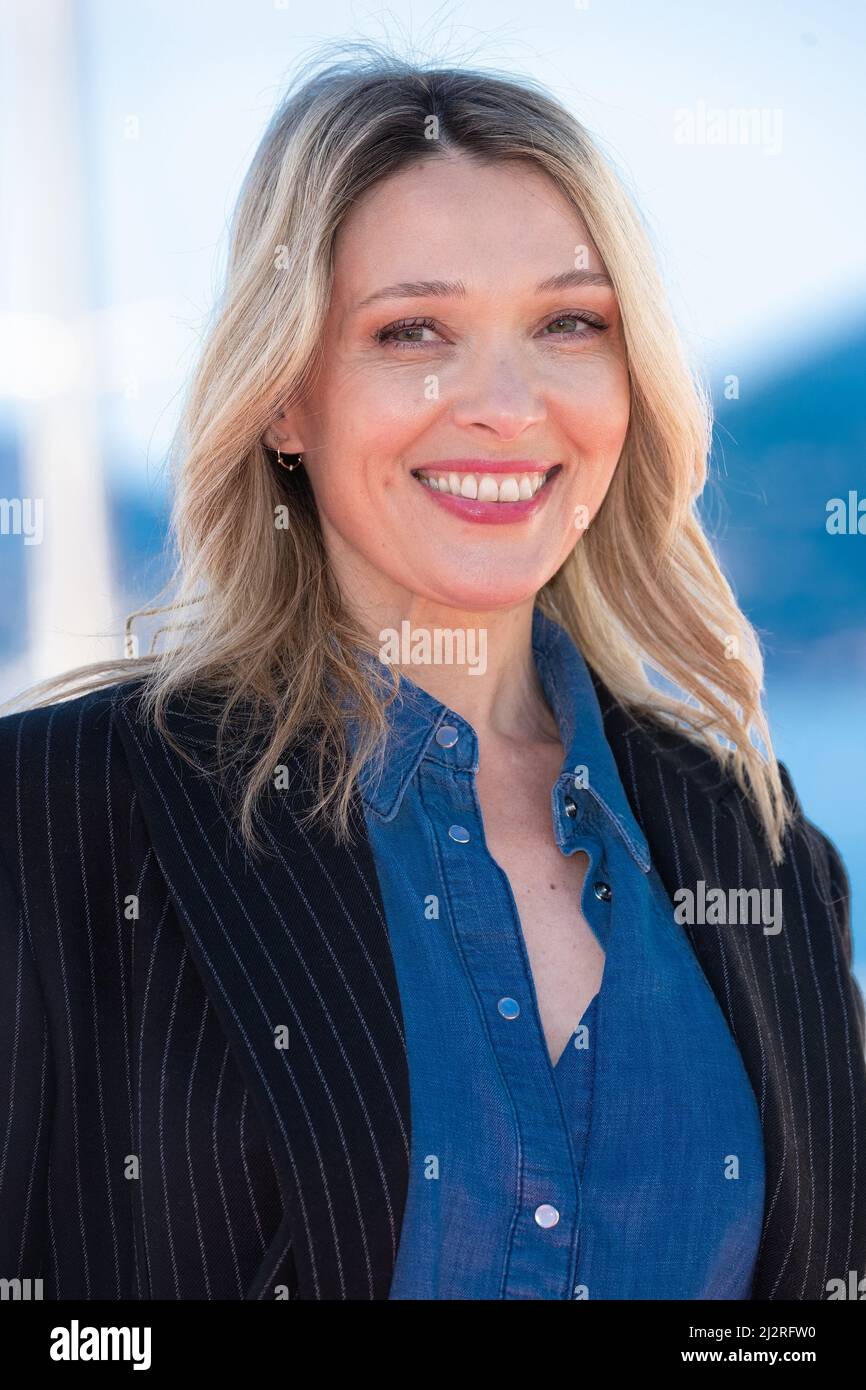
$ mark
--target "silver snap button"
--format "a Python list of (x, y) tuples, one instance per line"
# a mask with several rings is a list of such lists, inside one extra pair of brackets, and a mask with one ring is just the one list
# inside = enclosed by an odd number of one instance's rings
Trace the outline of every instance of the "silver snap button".
[(574, 799), (570, 795), (566, 795), (564, 799), (565, 814), (571, 818), (575, 818), (577, 814), (577, 805)]
[(459, 735), (457, 728), (451, 725), (443, 724), (436, 730), (436, 740), (439, 745), (444, 748), (448, 748), (452, 747), (457, 743)]
[(465, 827), (456, 824), (449, 827), (448, 834), (453, 841), (464, 844), (470, 841), (470, 835), (468, 831)]
[(536, 1223), (541, 1227), (545, 1229), (551, 1228), (557, 1224), (560, 1218), (560, 1214), (556, 1208), (549, 1204), (542, 1204), (536, 1208), (534, 1215)]
[(607, 902), (611, 900), (612, 896), (612, 890), (609, 884), (603, 881), (597, 881), (594, 885), (594, 894), (598, 900)]
[(503, 1017), (510, 1020), (518, 1017), (520, 1011), (520, 1007), (517, 1001), (510, 997), (504, 997), (498, 1001), (498, 1010)]

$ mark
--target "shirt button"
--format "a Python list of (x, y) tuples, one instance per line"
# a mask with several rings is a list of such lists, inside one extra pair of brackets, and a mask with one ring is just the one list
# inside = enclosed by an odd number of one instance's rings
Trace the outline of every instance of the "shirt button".
[(465, 827), (456, 824), (450, 826), (448, 832), (449, 837), (455, 842), (464, 844), (470, 841), (470, 835), (468, 831)]
[(448, 748), (452, 747), (457, 743), (459, 735), (456, 727), (446, 724), (442, 724), (436, 732), (436, 740), (439, 745), (444, 748)]
[(541, 1227), (547, 1229), (556, 1225), (560, 1219), (560, 1215), (557, 1209), (553, 1206), (549, 1204), (542, 1204), (536, 1208), (534, 1215), (536, 1223)]
[(574, 799), (569, 794), (564, 799), (564, 806), (566, 815), (573, 819), (577, 814), (577, 805)]
[(497, 1006), (499, 1011), (502, 1016), (508, 1019), (514, 1019), (520, 1014), (520, 1007), (517, 1001), (509, 997), (505, 997), (500, 999)]
[(612, 890), (609, 884), (603, 881), (597, 881), (594, 885), (594, 894), (598, 900), (606, 902), (612, 900)]

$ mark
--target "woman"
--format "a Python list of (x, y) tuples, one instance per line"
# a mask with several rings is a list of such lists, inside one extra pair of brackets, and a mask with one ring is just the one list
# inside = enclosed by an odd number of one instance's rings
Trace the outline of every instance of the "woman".
[(467, 71), (425, 70), (370, 49), (325, 67), (291, 92), (266, 132), (243, 188), (233, 227), (226, 291), (194, 379), (179, 436), (176, 523), (181, 559), (170, 642), (149, 656), (91, 669), (0, 723), (3, 781), (13, 812), (3, 822), (3, 1082), (10, 1090), (4, 1162), (3, 1270), (43, 1279), (49, 1298), (818, 1299), (866, 1262), (866, 1078), (863, 1003), (852, 974), (848, 882), (836, 847), (804, 817), (763, 722), (761, 655), (695, 517), (709, 443), (708, 408), (684, 362), (640, 219), (583, 127), (534, 85)]

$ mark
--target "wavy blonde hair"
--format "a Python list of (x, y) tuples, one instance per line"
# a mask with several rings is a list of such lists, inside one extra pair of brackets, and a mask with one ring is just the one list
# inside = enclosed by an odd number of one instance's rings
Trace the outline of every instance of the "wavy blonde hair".
[[(612, 280), (622, 313), (630, 377), (631, 415), (626, 440), (608, 494), (587, 532), (535, 600), (544, 613), (561, 623), (614, 696), (633, 713), (682, 729), (707, 748), (751, 800), (777, 863), (790, 813), (762, 706), (763, 666), (758, 640), (724, 578), (695, 511), (706, 479), (712, 420), (707, 396), (685, 359), (648, 236), (628, 194), (583, 125), (536, 83), (498, 73), (419, 65), (366, 42), (300, 72), (269, 123), (242, 186), (232, 223), (225, 287), (188, 390), (172, 453), (176, 481), (172, 523), (178, 553), (170, 602), (148, 611), (168, 615), (171, 639), (145, 656), (92, 663), (31, 688), (41, 703), (141, 677), (142, 711), (189, 762), (165, 724), (166, 703), (178, 692), (196, 692), (217, 715), (220, 775), (239, 770), (239, 825), (248, 846), (263, 849), (255, 833), (256, 806), (288, 748), (305, 740), (319, 761), (309, 817), (324, 817), (340, 840), (349, 841), (354, 781), (367, 759), (382, 756), (387, 708), (400, 686), (399, 670), (372, 681), (360, 654), (379, 651), (344, 608), (329, 565), (307, 474), (277, 470), (261, 439), (276, 411), (301, 401), (314, 373), (330, 294), (335, 234), (361, 195), (408, 164), (460, 150), (486, 161), (525, 161), (550, 177), (582, 217)], [(346, 736), (347, 699), (361, 724), (354, 750)], [(285, 529), (275, 527), (275, 508), (288, 504)], [(664, 693), (652, 671), (674, 685), (683, 696)], [(431, 116), (438, 121), (438, 139), (426, 138)]]

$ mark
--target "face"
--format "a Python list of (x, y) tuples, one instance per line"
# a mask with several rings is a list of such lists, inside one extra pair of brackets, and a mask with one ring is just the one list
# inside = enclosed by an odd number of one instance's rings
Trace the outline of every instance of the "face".
[(401, 605), (406, 617), (423, 605), (478, 612), (507, 608), (533, 597), (564, 563), (604, 499), (624, 442), (629, 416), (628, 378), (619, 305), (582, 220), (551, 181), (530, 166), (481, 162), (461, 154), (414, 164), (371, 190), (345, 221), (336, 240), (333, 293), (323, 332), (321, 366), (303, 407), (277, 420), (265, 438), (271, 446), (303, 453), (331, 562), (345, 596)]

